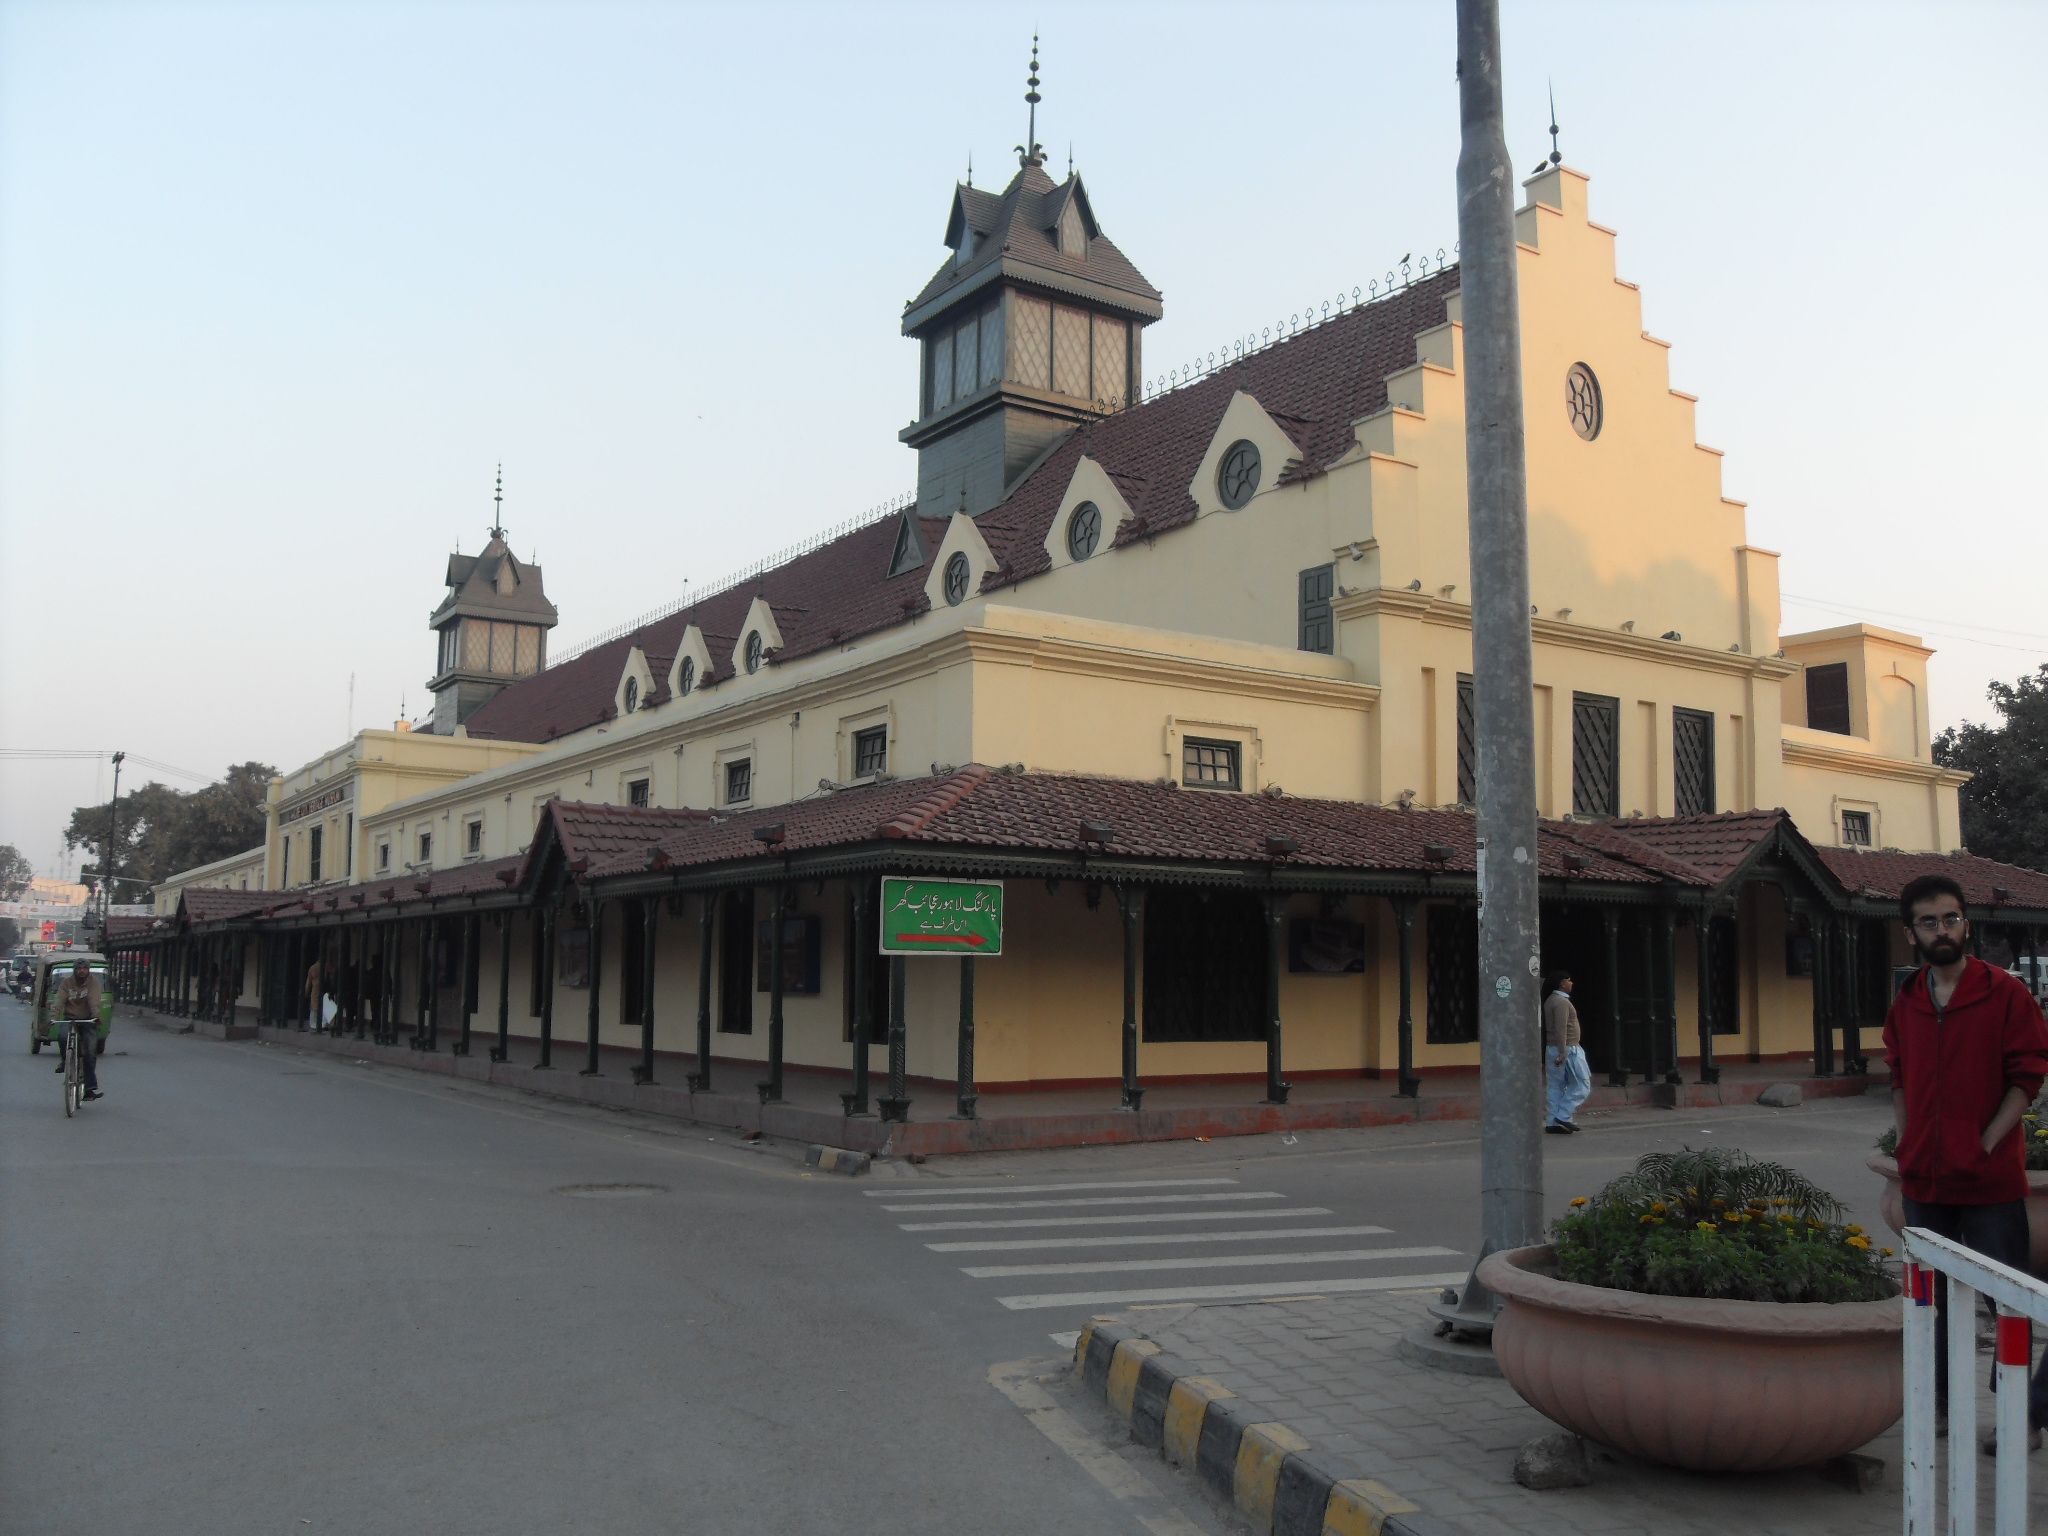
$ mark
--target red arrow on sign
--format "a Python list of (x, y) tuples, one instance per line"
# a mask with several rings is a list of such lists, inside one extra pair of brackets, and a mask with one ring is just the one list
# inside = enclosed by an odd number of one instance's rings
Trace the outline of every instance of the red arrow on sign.
[(893, 936), (893, 941), (900, 944), (966, 945), (977, 948), (986, 946), (987, 940), (979, 934), (949, 935), (900, 933)]

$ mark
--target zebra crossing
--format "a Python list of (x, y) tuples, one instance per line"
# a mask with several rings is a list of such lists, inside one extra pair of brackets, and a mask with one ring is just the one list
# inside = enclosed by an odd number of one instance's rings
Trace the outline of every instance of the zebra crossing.
[[(1086, 1311), (1103, 1307), (1443, 1288), (1465, 1280), (1464, 1256), (1453, 1248), (1399, 1243), (1388, 1227), (1348, 1221), (1326, 1206), (1296, 1204), (1278, 1190), (1242, 1187), (1236, 1177), (1212, 1176), (1038, 1183), (891, 1186), (861, 1191), (903, 1232), (914, 1235), (928, 1251), (953, 1259), (965, 1280), (988, 1287), (992, 1301), (1013, 1312)], [(1056, 1342), (1071, 1343), (1074, 1333), (1054, 1333)]]

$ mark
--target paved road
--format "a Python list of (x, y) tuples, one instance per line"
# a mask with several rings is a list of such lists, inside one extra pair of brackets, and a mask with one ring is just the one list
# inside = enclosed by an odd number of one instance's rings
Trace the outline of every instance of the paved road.
[(120, 1023), (103, 1070), (109, 1097), (66, 1123), (49, 1055), (28, 1056), (22, 1010), (9, 1000), (0, 1012), (0, 1531), (40, 1536), (286, 1533), (763, 1532), (1204, 1532), (1216, 1524), (1181, 1486), (1137, 1456), (1107, 1458), (1027, 1378), (990, 1385), (993, 1364), (1055, 1354), (1046, 1317), (986, 1307), (971, 1287), (938, 1283), (875, 1217), (858, 1181), (802, 1174), (789, 1151), (249, 1044), (226, 1045)]

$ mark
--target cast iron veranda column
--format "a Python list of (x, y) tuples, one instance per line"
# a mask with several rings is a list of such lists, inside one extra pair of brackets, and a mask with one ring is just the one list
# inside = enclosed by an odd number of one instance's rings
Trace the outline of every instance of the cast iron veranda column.
[(511, 948), (510, 941), (517, 914), (514, 910), (508, 909), (499, 914), (498, 929), (499, 962), (496, 1022), (496, 1042), (489, 1054), (492, 1062), (505, 1062), (509, 1054), (509, 993)]
[(1397, 1028), (1398, 1059), (1397, 1074), (1397, 1096), (1419, 1098), (1420, 1081), (1414, 1070), (1413, 971), (1413, 933), (1416, 903), (1409, 897), (1390, 898), (1398, 934), (1399, 1006)]
[(787, 886), (778, 884), (776, 888), (771, 917), (770, 960), (771, 977), (768, 1052), (768, 1079), (757, 1084), (761, 1104), (783, 1102), (784, 1031), (784, 992), (785, 916), (787, 908)]
[(1626, 1088), (1630, 1079), (1625, 1057), (1624, 1031), (1619, 982), (1621, 914), (1618, 909), (1610, 906), (1602, 909), (1605, 1006), (1609, 1038), (1608, 1085)]
[(1714, 918), (1711, 908), (1703, 906), (1697, 915), (1698, 1017), (1700, 1044), (1699, 1082), (1703, 1084), (1718, 1083), (1721, 1071), (1715, 1061), (1714, 1036), (1718, 1023), (1716, 990), (1714, 984), (1716, 945), (1714, 934)]
[(976, 1119), (975, 1064), (975, 959), (971, 953), (960, 956), (960, 1006), (958, 1030), (956, 1080), (956, 1118), (971, 1120)]
[(603, 943), (605, 903), (593, 896), (589, 902), (589, 933), (587, 967), (588, 987), (586, 1049), (586, 1063), (578, 1074), (584, 1076), (599, 1075), (600, 1017), (604, 954)]
[(420, 925), (420, 950), (421, 968), (419, 1048), (427, 1051), (436, 1050), (439, 1009), (438, 961), (441, 944), (438, 919), (428, 916)]
[(1121, 1109), (1135, 1113), (1139, 1111), (1144, 1090), (1139, 1083), (1139, 1051), (1138, 986), (1143, 894), (1134, 886), (1119, 884), (1115, 890), (1121, 925), (1122, 948)]
[(461, 981), (461, 1015), (458, 1041), (451, 1048), (451, 1054), (467, 1057), (471, 1052), (473, 1018), (479, 1003), (481, 918), (479, 913), (472, 912), (462, 920), (460, 969)]
[(656, 947), (661, 896), (649, 894), (643, 901), (642, 971), (640, 980), (641, 1018), (641, 1060), (632, 1073), (635, 1084), (654, 1085), (654, 1054), (656, 962)]
[(555, 996), (557, 906), (551, 902), (542, 908), (541, 1000), (539, 1054), (533, 1070), (551, 1070), (553, 1015)]
[(696, 1030), (696, 1058), (694, 1066), (686, 1081), (691, 1091), (709, 1091), (710, 1085), (712, 967), (718, 894), (708, 890), (702, 897), (699, 939), (700, 944)]
[(850, 882), (850, 897), (847, 964), (851, 967), (853, 1000), (852, 1039), (853, 1091), (841, 1094), (844, 1115), (851, 1117), (869, 1114), (869, 1052), (872, 1041), (871, 969), (874, 960), (866, 940), (866, 922), (873, 896), (871, 877), (857, 876)]
[(1854, 919), (1845, 915), (1838, 921), (1840, 989), (1837, 996), (1837, 1015), (1841, 1028), (1841, 1070), (1849, 1075), (1864, 1071), (1860, 1042), (1860, 1012), (1862, 1001), (1861, 970), (1861, 925)]
[(905, 957), (900, 955), (890, 955), (890, 1011), (888, 1033), (888, 1092), (880, 1101), (880, 1116), (883, 1121), (907, 1122), (909, 1103), (906, 1084), (907, 1052), (906, 990), (907, 980)]
[(1668, 905), (1660, 909), (1659, 938), (1661, 974), (1658, 996), (1660, 1010), (1659, 1031), (1663, 1046), (1663, 1083), (1673, 1086), (1682, 1085), (1683, 1079), (1679, 1069), (1679, 1050), (1676, 1009), (1676, 948), (1675, 933), (1677, 914), (1676, 907)]
[(1643, 997), (1645, 1016), (1643, 1054), (1641, 1069), (1644, 1084), (1654, 1083), (1658, 1074), (1658, 1057), (1661, 1022), (1659, 1015), (1660, 983), (1656, 968), (1658, 916), (1648, 912), (1637, 912), (1644, 985)]
[(1292, 1086), (1283, 1077), (1283, 1028), (1280, 1005), (1281, 977), (1285, 963), (1286, 897), (1276, 893), (1264, 897), (1264, 916), (1268, 941), (1266, 991), (1266, 1103), (1284, 1106)]
[(1818, 1077), (1831, 1076), (1833, 1048), (1829, 992), (1829, 923), (1825, 912), (1816, 912), (1811, 921), (1813, 956), (1811, 981), (1813, 1014), (1813, 1074)]

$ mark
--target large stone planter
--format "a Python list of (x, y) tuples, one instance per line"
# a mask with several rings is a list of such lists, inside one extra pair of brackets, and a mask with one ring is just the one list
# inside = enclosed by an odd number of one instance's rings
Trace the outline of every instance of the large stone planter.
[[(2048, 1278), (2048, 1171), (2029, 1170), (2026, 1208), (2030, 1229), (2030, 1269), (2034, 1276)], [(1886, 1181), (1880, 1201), (1880, 1213), (1894, 1234), (1902, 1234), (1904, 1225), (1902, 1188), (1895, 1159), (1872, 1153), (1866, 1160), (1866, 1165)]]
[(1527, 1403), (1569, 1430), (1643, 1460), (1701, 1471), (1761, 1471), (1813, 1465), (1855, 1449), (1896, 1423), (1902, 1413), (1901, 1304), (1896, 1300), (1832, 1305), (1710, 1301), (1640, 1294), (1566, 1282), (1555, 1276), (1553, 1248), (1542, 1246), (1495, 1253), (1482, 1262), (1478, 1278), (1504, 1300), (1493, 1334), (1493, 1353), (1507, 1380)]

